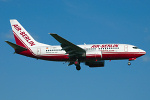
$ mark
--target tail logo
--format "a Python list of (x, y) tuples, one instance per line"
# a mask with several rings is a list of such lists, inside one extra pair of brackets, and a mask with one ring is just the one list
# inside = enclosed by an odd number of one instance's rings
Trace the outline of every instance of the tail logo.
[(11, 26), (15, 26), (14, 27), (18, 32), (20, 32), (20, 35), (32, 46), (36, 44), (30, 39), (30, 37), (23, 31), (22, 31), (21, 27), (16, 24)]

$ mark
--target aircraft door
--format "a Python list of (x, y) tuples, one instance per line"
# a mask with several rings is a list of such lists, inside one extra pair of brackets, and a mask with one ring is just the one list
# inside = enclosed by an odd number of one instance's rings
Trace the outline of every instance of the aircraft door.
[(37, 55), (40, 55), (41, 53), (41, 49), (39, 48), (37, 48)]
[(103, 52), (99, 51), (95, 53), (95, 58), (97, 59), (101, 59), (102, 57), (102, 53)]
[(124, 51), (127, 52), (128, 52), (128, 46), (126, 44), (124, 47)]

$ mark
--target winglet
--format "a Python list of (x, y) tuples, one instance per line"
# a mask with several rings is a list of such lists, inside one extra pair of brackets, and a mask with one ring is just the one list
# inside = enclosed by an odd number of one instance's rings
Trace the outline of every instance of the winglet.
[(28, 50), (28, 49), (18, 45), (8, 41), (4, 41), (7, 43), (16, 50), (22, 52), (20, 51), (24, 51)]

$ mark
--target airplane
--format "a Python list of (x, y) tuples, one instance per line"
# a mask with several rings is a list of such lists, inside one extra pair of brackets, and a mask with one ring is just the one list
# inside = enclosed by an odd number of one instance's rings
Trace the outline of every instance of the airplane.
[(125, 44), (90, 44), (76, 45), (58, 35), (59, 34), (52, 33), (48, 33), (57, 40), (60, 44), (59, 46), (54, 46), (41, 43), (40, 43), (33, 39), (33, 38), (23, 27), (16, 19), (11, 19), (10, 21), (14, 36), (16, 43), (15, 45), (14, 43), (7, 41), (4, 42), (8, 43), (15, 51), (15, 53), (26, 56), (38, 59), (46, 60), (51, 61), (58, 61), (67, 62), (69, 63), (68, 66), (75, 64), (77, 70), (80, 70), (81, 68), (80, 63), (86, 63), (84, 64), (90, 67), (104, 67), (104, 64), (105, 60), (119, 60), (128, 59), (128, 65), (131, 65), (130, 61), (135, 60), (139, 57), (145, 55), (146, 53), (145, 51), (133, 45)]

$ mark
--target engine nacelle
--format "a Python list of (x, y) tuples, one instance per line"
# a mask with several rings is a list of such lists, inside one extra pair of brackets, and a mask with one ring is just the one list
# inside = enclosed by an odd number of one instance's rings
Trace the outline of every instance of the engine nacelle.
[(102, 61), (89, 62), (85, 62), (85, 66), (86, 65), (90, 67), (104, 67), (104, 60), (100, 60)]
[(100, 51), (95, 51), (97, 50), (93, 51), (90, 51), (86, 52), (86, 61), (89, 62), (91, 61), (94, 62), (97, 60), (97, 61), (101, 61), (102, 59), (102, 52)]

